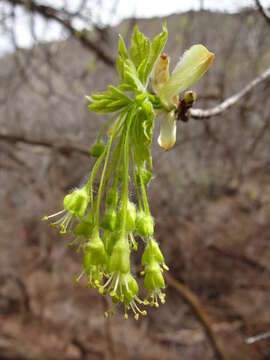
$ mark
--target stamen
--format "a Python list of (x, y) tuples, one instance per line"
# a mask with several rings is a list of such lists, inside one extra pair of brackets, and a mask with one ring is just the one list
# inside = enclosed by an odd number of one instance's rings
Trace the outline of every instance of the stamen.
[(46, 215), (41, 219), (45, 221), (51, 218), (59, 215), (66, 211), (64, 208), (63, 210), (62, 210), (58, 212), (48, 216)]
[(84, 269), (78, 276), (74, 278), (75, 283), (77, 284), (83, 276), (85, 273)]

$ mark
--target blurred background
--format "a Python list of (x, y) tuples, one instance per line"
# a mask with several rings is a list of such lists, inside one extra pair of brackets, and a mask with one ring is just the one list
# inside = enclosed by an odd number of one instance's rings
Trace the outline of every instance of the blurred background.
[[(233, 107), (218, 116), (179, 124), (176, 145), (170, 152), (163, 152), (156, 144), (156, 133), (153, 142), (153, 160), (155, 179), (148, 189), (152, 211), (156, 220), (156, 235), (165, 254), (171, 275), (197, 296), (211, 323), (212, 330), (225, 356), (215, 354), (207, 336), (191, 308), (173, 287), (168, 286), (166, 304), (158, 309), (151, 309), (146, 318), (137, 322), (131, 318), (124, 322), (121, 312), (107, 321), (103, 315), (106, 305), (96, 291), (73, 285), (73, 277), (81, 271), (80, 256), (66, 246), (67, 242), (40, 220), (43, 215), (59, 209), (64, 194), (82, 182), (92, 165), (88, 151), (105, 119), (88, 111), (84, 95), (106, 88), (109, 82), (118, 82), (114, 65), (117, 52), (118, 32), (128, 41), (136, 22), (145, 34), (151, 37), (160, 32), (163, 19), (167, 20), (169, 36), (165, 51), (171, 56), (172, 69), (183, 51), (195, 43), (202, 43), (215, 53), (215, 60), (209, 72), (194, 88), (199, 96), (195, 107), (209, 109), (236, 93), (270, 67), (270, 1), (226, 0), (215, 1), (131, 0), (0, 0), (0, 332), (0, 359), (72, 360), (87, 359), (155, 359), (210, 360), (215, 358), (237, 360), (270, 360), (270, 341), (267, 334), (270, 330), (270, 260), (270, 84), (269, 77)], [(264, 334), (267, 339), (248, 344), (249, 337)]]

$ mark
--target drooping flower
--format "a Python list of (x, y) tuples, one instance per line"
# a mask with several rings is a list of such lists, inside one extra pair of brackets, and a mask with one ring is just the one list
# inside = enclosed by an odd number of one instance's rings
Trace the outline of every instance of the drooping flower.
[(87, 187), (86, 186), (79, 189), (76, 189), (71, 193), (65, 196), (63, 202), (63, 210), (48, 216), (44, 216), (43, 219), (45, 221), (50, 220), (55, 218), (58, 219), (50, 224), (52, 227), (56, 227), (60, 229), (60, 234), (66, 234), (74, 219), (81, 219), (85, 214), (88, 208), (90, 198), (89, 196)]
[[(167, 55), (162, 54), (167, 38), (167, 27), (164, 23), (163, 31), (154, 38), (152, 42), (135, 27), (131, 41), (131, 49), (127, 50), (123, 38), (119, 36), (119, 48), (117, 62), (117, 68), (121, 82), (115, 86), (109, 85), (106, 91), (87, 97), (90, 102), (89, 109), (98, 113), (107, 114), (112, 113), (102, 128), (90, 153), (95, 162), (86, 185), (65, 196), (63, 203), (63, 210), (50, 216), (45, 216), (43, 220), (56, 219), (51, 225), (60, 229), (60, 234), (71, 233), (76, 237), (68, 244), (82, 251), (82, 272), (74, 279), (77, 283), (81, 278), (86, 277), (88, 287), (97, 288), (100, 294), (108, 297), (113, 306), (104, 315), (113, 314), (117, 306), (124, 308), (124, 318), (128, 319), (128, 312), (133, 312), (135, 320), (147, 314), (142, 307), (148, 305), (157, 307), (165, 302), (165, 290), (164, 270), (169, 270), (165, 263), (164, 257), (154, 236), (155, 221), (151, 214), (147, 196), (147, 188), (153, 177), (151, 147), (156, 114), (164, 114), (158, 143), (167, 150), (172, 147), (176, 140), (176, 120), (188, 121), (191, 107), (196, 98), (195, 93), (187, 90), (181, 98), (179, 93), (189, 88), (201, 77), (211, 64), (214, 55), (201, 45), (196, 45), (186, 52), (170, 77), (169, 70), (169, 59)], [(139, 284), (131, 272), (131, 251), (137, 251), (138, 245), (146, 245), (141, 260), (144, 278), (144, 287), (147, 294), (143, 301), (139, 296)], [(132, 180), (136, 190), (137, 202), (130, 198), (130, 184)]]

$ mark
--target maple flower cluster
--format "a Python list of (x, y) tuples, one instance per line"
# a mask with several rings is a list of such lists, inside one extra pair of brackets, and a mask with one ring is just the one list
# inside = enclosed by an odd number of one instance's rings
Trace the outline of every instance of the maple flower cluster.
[[(111, 298), (112, 306), (104, 315), (113, 314), (116, 306), (122, 304), (126, 320), (130, 310), (136, 319), (147, 314), (145, 306), (157, 307), (165, 302), (165, 290), (164, 271), (168, 269), (158, 243), (155, 239), (154, 232), (155, 224), (147, 198), (147, 187), (153, 178), (151, 150), (153, 131), (156, 116), (160, 115), (162, 119), (158, 141), (161, 147), (167, 150), (173, 146), (176, 140), (176, 122), (184, 108), (195, 101), (195, 93), (187, 90), (182, 101), (179, 95), (195, 83), (208, 69), (213, 59), (214, 55), (201, 45), (195, 45), (185, 52), (171, 75), (169, 73), (169, 57), (162, 53), (167, 39), (167, 30), (164, 24), (162, 32), (153, 39), (152, 43), (135, 26), (131, 41), (131, 46), (128, 52), (123, 37), (119, 36), (119, 46), (117, 64), (120, 82), (117, 86), (110, 85), (106, 91), (88, 97), (90, 111), (105, 114), (111, 114), (98, 136), (96, 143), (91, 147), (90, 154), (95, 160), (90, 176), (86, 184), (65, 196), (63, 202), (63, 210), (42, 219), (51, 221), (51, 226), (58, 228), (61, 234), (73, 234), (71, 245), (82, 251), (82, 271), (76, 278), (76, 282), (85, 277), (87, 286), (97, 289), (100, 294)], [(137, 251), (139, 245), (144, 247), (141, 260), (142, 269), (141, 274), (144, 278), (145, 297), (140, 298), (138, 282), (131, 270), (131, 253)], [(136, 203), (130, 199), (130, 186), (136, 187)], [(93, 183), (98, 180), (98, 192), (93, 192)]]

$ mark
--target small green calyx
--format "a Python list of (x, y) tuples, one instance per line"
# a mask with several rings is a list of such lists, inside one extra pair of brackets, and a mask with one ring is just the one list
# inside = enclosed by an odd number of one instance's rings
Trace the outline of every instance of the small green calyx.
[(100, 226), (105, 230), (114, 231), (116, 227), (117, 221), (117, 214), (115, 210), (113, 209), (108, 209), (105, 213), (101, 223)]
[(139, 289), (138, 284), (134, 277), (129, 273), (128, 274), (122, 275), (122, 282), (125, 286), (123, 288), (124, 301), (126, 304), (130, 304), (134, 298), (134, 297), (138, 295), (138, 293)]
[(71, 194), (66, 195), (63, 201), (63, 207), (70, 213), (80, 218), (84, 216), (87, 210), (90, 198), (86, 187), (82, 187), (84, 188), (74, 190)]
[(137, 214), (136, 221), (136, 234), (141, 237), (143, 238), (147, 238), (153, 236), (154, 232), (154, 220), (152, 216), (150, 215), (146, 215), (145, 212), (141, 211), (140, 210)]
[(89, 262), (93, 265), (99, 265), (106, 264), (107, 260), (107, 255), (104, 246), (103, 242), (100, 237), (98, 233), (95, 233), (88, 243), (85, 245), (84, 254), (88, 259), (89, 257)]
[(147, 243), (147, 244), (142, 257), (142, 264), (145, 265), (150, 264), (153, 262), (160, 263), (158, 264), (163, 264), (164, 262), (164, 257), (160, 249), (158, 244), (154, 239), (150, 239)]
[(126, 230), (127, 232), (131, 232), (135, 229), (136, 219), (136, 207), (132, 202), (128, 202), (127, 208), (126, 211)]
[(90, 155), (93, 157), (98, 158), (102, 155), (105, 149), (105, 145), (101, 142), (96, 142), (98, 143), (95, 143), (92, 147), (90, 151)]
[(163, 271), (159, 264), (155, 262), (153, 262), (149, 265), (148, 265), (145, 271), (145, 275), (144, 284), (145, 288), (151, 291), (154, 291), (165, 288), (165, 283), (164, 278), (162, 273)]
[(114, 246), (112, 253), (109, 260), (109, 270), (112, 272), (128, 273), (130, 270), (130, 248), (128, 242), (124, 239), (119, 239)]

